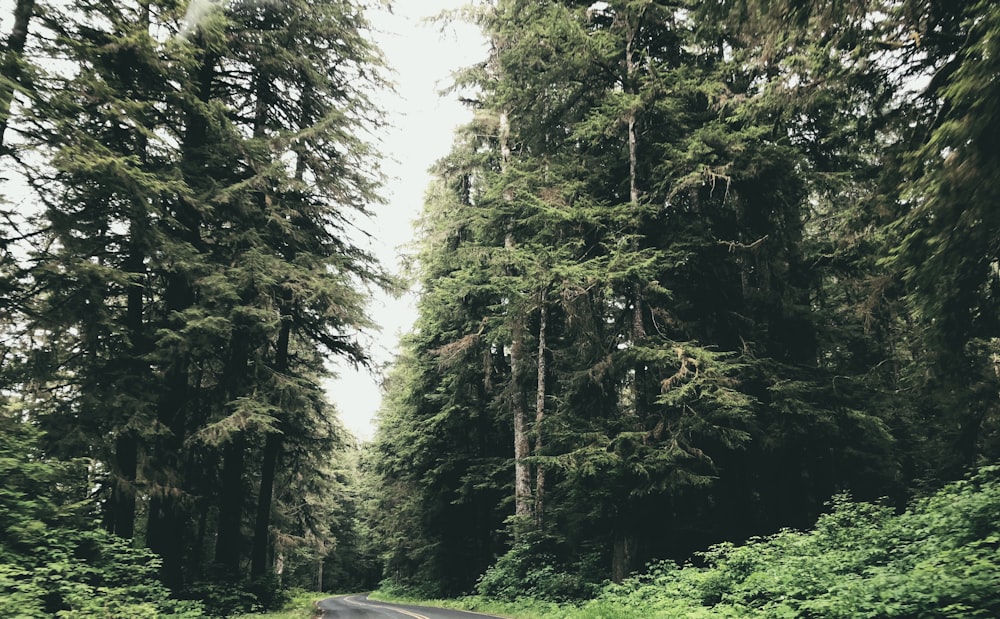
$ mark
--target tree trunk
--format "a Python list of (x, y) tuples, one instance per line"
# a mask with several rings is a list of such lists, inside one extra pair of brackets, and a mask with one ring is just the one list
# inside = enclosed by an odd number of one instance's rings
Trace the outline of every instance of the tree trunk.
[[(244, 430), (233, 430), (230, 435), (223, 450), (223, 466), (219, 499), (219, 516), (216, 540), (215, 563), (225, 572), (227, 577), (234, 580), (239, 578), (240, 557), (243, 540), (242, 529), (245, 492), (244, 475), (247, 442)], [(247, 376), (250, 352), (250, 337), (246, 325), (237, 322), (230, 335), (229, 352), (222, 380), (225, 391), (223, 406), (228, 407), (247, 392)], [(239, 303), (247, 303), (249, 294), (241, 290)]]
[[(253, 544), (251, 552), (251, 579), (258, 579), (267, 573), (267, 559), (270, 546), (270, 518), (273, 500), (273, 491), (278, 461), (283, 444), (280, 424), (278, 430), (267, 433), (262, 461), (260, 487), (255, 518)], [(285, 373), (288, 369), (288, 352), (292, 317), (285, 315), (283, 321), (276, 346), (274, 371), (278, 373)]]
[(201, 580), (204, 575), (204, 554), (201, 550), (205, 548), (205, 542), (207, 535), (208, 519), (210, 508), (210, 502), (204, 498), (198, 501), (199, 510), (194, 547), (196, 551), (191, 564), (191, 578), (195, 580)]
[[(268, 570), (267, 560), (270, 547), (270, 519), (273, 501), (274, 484), (278, 462), (283, 443), (279, 420), (279, 431), (267, 432), (262, 460), (261, 480), (256, 511), (251, 556), (251, 579), (255, 580), (265, 575)], [(253, 134), (255, 138), (260, 139), (266, 137), (268, 107), (271, 97), (271, 85), (269, 75), (259, 67), (255, 92), (255, 99)], [(288, 351), (292, 321), (287, 305), (291, 300), (291, 292), (285, 289), (282, 293), (282, 321), (276, 345), (274, 371), (279, 374), (288, 372)], [(266, 190), (259, 194), (259, 208), (267, 209), (268, 198)], [(301, 165), (300, 157), (296, 167)]]
[(34, 10), (35, 0), (17, 0), (14, 10), (14, 21), (12, 29), (7, 41), (7, 49), (3, 56), (0, 75), (3, 79), (0, 83), (0, 152), (2, 152), (9, 117), (13, 103), (14, 91), (13, 84), (22, 84), (22, 71), (21, 66), (28, 33), (28, 27)]
[[(513, 419), (515, 482), (515, 516), (530, 516), (533, 508), (531, 496), (531, 471), (527, 459), (530, 455), (530, 443), (526, 421), (526, 413), (520, 378), (524, 362), (523, 329), (521, 316), (513, 316), (514, 325), (511, 346), (511, 358), (510, 362), (511, 374), (508, 395)], [(501, 173), (505, 173), (511, 157), (509, 113), (503, 109), (499, 116), (499, 145), (501, 157)], [(512, 253), (517, 246), (512, 232), (508, 231), (505, 240), (505, 248)], [(508, 201), (513, 200), (513, 193), (506, 187), (503, 192), (503, 200)], [(518, 311), (515, 307), (511, 312)]]
[(147, 546), (162, 558), (161, 579), (165, 585), (175, 592), (181, 590), (184, 583), (183, 560), (188, 538), (185, 523), (185, 513), (181, 508), (179, 498), (162, 491), (150, 500), (147, 533)]
[[(545, 415), (546, 382), (547, 310), (543, 290), (540, 295), (538, 342), (538, 348), (536, 403), (534, 432), (535, 438), (534, 453), (537, 455), (541, 454), (543, 447), (543, 423)], [(534, 505), (536, 523), (541, 526), (544, 510), (545, 470), (540, 463), (536, 468), (535, 500)]]
[[(513, 419), (514, 464), (515, 468), (515, 515), (526, 517), (532, 515), (531, 482), (531, 471), (527, 459), (530, 455), (530, 444), (526, 419), (525, 403), (520, 385), (524, 362), (523, 328), (519, 320), (515, 319), (510, 354), (510, 381), (507, 394)], [(509, 234), (506, 243), (512, 248), (513, 240)]]
[[(639, 237), (642, 227), (640, 207), (641, 193), (639, 186), (638, 152), (639, 144), (637, 121), (639, 103), (637, 81), (639, 66), (636, 56), (636, 45), (645, 9), (627, 26), (625, 63), (626, 67), (625, 91), (634, 97), (627, 116), (629, 171), (629, 193), (630, 207), (633, 214), (631, 248), (637, 255), (641, 248)], [(612, 582), (620, 583), (632, 572), (637, 541), (633, 533), (634, 528), (628, 516), (618, 516), (621, 521), (616, 528), (612, 551)], [(634, 423), (636, 429), (642, 429), (644, 412), (646, 375), (648, 370), (643, 362), (639, 361), (633, 366), (632, 405), (631, 414), (635, 416)], [(643, 282), (638, 280), (632, 282), (632, 320), (630, 338), (634, 346), (640, 344), (646, 337), (644, 314)], [(630, 507), (627, 497), (618, 509), (628, 511)]]
[(513, 417), (514, 437), (515, 485), (515, 516), (530, 516), (532, 512), (531, 485), (531, 472), (526, 458), (530, 455), (530, 443), (526, 423), (526, 413), (523, 400), (523, 395), (519, 387), (519, 379), (523, 362), (523, 337), (516, 332), (511, 347), (511, 383), (509, 395)]
[(270, 518), (273, 499), (273, 490), (278, 460), (282, 446), (281, 435), (275, 432), (267, 434), (263, 455), (260, 488), (257, 505), (254, 530), (253, 544), (251, 554), (251, 579), (255, 580), (265, 575), (267, 571), (267, 560), (270, 547)]
[[(137, 402), (149, 395), (143, 392), (143, 386), (149, 384), (149, 368), (144, 356), (148, 353), (146, 335), (144, 331), (145, 287), (143, 280), (146, 274), (148, 219), (148, 208), (146, 203), (134, 199), (130, 206), (128, 252), (123, 267), (129, 278), (126, 290), (126, 328), (129, 338), (129, 356), (136, 383), (127, 387), (133, 389), (133, 396)], [(119, 434), (116, 440), (113, 468), (117, 474), (110, 501), (112, 511), (110, 531), (124, 538), (130, 539), (134, 536), (136, 503), (136, 490), (139, 441), (133, 421), (134, 412), (128, 410), (119, 421), (124, 427), (118, 427)], [(144, 168), (148, 162), (147, 139), (141, 132), (136, 135), (136, 153)], [(149, 3), (144, 3), (140, 15), (140, 22), (148, 32), (150, 21)]]
[[(185, 513), (181, 506), (181, 498), (184, 493), (184, 460), (183, 447), (187, 432), (188, 410), (191, 405), (188, 358), (182, 357), (173, 360), (165, 369), (161, 395), (157, 407), (157, 417), (167, 432), (151, 448), (152, 468), (158, 476), (153, 479), (152, 496), (149, 508), (147, 530), (147, 546), (162, 558), (161, 574), (165, 585), (176, 591), (183, 586), (183, 551), (186, 545)], [(188, 277), (181, 273), (173, 273), (168, 276), (164, 298), (166, 314), (175, 315), (193, 304), (194, 296)], [(173, 329), (182, 330), (183, 324), (172, 324)]]
[[(631, 247), (633, 252), (638, 253), (640, 249), (639, 236), (641, 225), (639, 207), (641, 195), (638, 178), (638, 150), (637, 111), (638, 102), (633, 101), (627, 116), (629, 171), (630, 206), (634, 215)], [(625, 89), (629, 94), (637, 96), (636, 82), (638, 70), (635, 45), (642, 18), (641, 14), (634, 25), (629, 25), (626, 40), (626, 72)], [(642, 282), (637, 281), (633, 283), (631, 300), (633, 308), (631, 339), (634, 345), (645, 339), (643, 286)], [(644, 391), (643, 387), (646, 368), (642, 363), (637, 363), (633, 369), (633, 413), (641, 419), (644, 399)]]
[(613, 545), (612, 570), (612, 581), (616, 583), (621, 583), (633, 571), (634, 555), (636, 548), (635, 538), (625, 531), (621, 531), (616, 533)]
[[(136, 383), (122, 386), (131, 391), (136, 402), (147, 394), (142, 393), (143, 385), (148, 384), (147, 364), (144, 360), (146, 349), (143, 327), (144, 297), (144, 285), (138, 280), (144, 275), (145, 265), (144, 237), (146, 233), (144, 209), (139, 205), (135, 205), (130, 224), (130, 248), (124, 267), (130, 278), (126, 295), (126, 328), (130, 339), (129, 350), (131, 377)], [(115, 446), (113, 469), (115, 477), (109, 502), (110, 506), (109, 531), (130, 540), (134, 534), (138, 453), (138, 440), (132, 418), (134, 411), (122, 411)]]
[(224, 448), (218, 523), (218, 531), (216, 539), (215, 562), (229, 580), (238, 580), (240, 569), (240, 554), (243, 538), (242, 534), (244, 489), (243, 476), (245, 465), (246, 439), (242, 432), (233, 436)]
[(136, 438), (129, 432), (120, 434), (115, 441), (115, 463), (116, 473), (109, 501), (106, 529), (110, 532), (123, 538), (130, 539), (134, 536), (134, 527), (136, 506), (135, 493), (135, 487), (138, 459), (138, 447)]

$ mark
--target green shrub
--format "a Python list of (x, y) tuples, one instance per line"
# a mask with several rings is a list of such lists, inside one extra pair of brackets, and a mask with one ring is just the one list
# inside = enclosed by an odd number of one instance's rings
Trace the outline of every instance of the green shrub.
[(595, 587), (578, 574), (559, 564), (552, 554), (538, 551), (538, 546), (529, 540), (520, 540), (481, 576), (476, 585), (478, 595), (497, 600), (512, 601), (525, 597), (548, 601), (564, 601), (584, 599), (595, 594)]
[(705, 567), (658, 564), (641, 577), (605, 589), (589, 609), (622, 609), (622, 617), (744, 617), (749, 618), (822, 617), (826, 619), (869, 617), (999, 617), (1000, 609), (1000, 467), (988, 467), (969, 480), (951, 484), (929, 497), (915, 502), (908, 511), (898, 515), (889, 507), (868, 503), (856, 503), (843, 496), (834, 499), (831, 512), (821, 517), (810, 532), (785, 531), (741, 545), (721, 544), (700, 555)]
[(199, 602), (174, 600), (157, 579), (159, 559), (148, 550), (132, 548), (129, 542), (100, 530), (83, 509), (87, 503), (73, 498), (86, 495), (86, 468), (83, 464), (55, 461), (43, 458), (37, 448), (38, 434), (36, 429), (12, 416), (0, 414), (0, 616), (24, 619), (40, 618), (79, 619), (91, 617), (130, 619), (158, 618), (191, 619), (204, 616)]
[(557, 599), (566, 588), (571, 590), (549, 558), (519, 543), (480, 579), (479, 593), (505, 603), (493, 605), (479, 597), (462, 600), (465, 606), (527, 619), (834, 619), (879, 618), (961, 619), (1000, 617), (1000, 467), (987, 467), (968, 480), (952, 483), (932, 495), (916, 501), (902, 514), (880, 504), (854, 502), (844, 495), (832, 500), (830, 513), (821, 517), (810, 531), (788, 530), (741, 545), (719, 544), (700, 555), (698, 565), (679, 566), (671, 562), (652, 564), (646, 573), (619, 584), (607, 584), (593, 600), (578, 604), (546, 604), (528, 598)]
[(167, 617), (177, 619), (190, 619), (204, 616), (200, 602), (172, 600), (168, 590), (155, 578), (160, 561), (148, 551), (132, 548), (123, 540), (97, 529), (79, 530), (61, 527), (50, 527), (42, 535), (34, 539), (30, 556), (11, 552), (11, 545), (0, 543), (0, 617), (57, 617), (61, 619), (75, 619), (89, 617), (135, 619)]

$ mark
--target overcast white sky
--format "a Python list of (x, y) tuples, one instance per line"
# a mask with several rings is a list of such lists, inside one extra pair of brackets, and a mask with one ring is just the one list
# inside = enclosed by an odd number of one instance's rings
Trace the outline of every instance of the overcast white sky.
[[(452, 97), (440, 97), (438, 92), (450, 83), (452, 72), (485, 58), (486, 46), (477, 27), (461, 23), (445, 26), (424, 21), (444, 10), (459, 9), (468, 0), (396, 0), (392, 14), (381, 11), (370, 16), (378, 32), (378, 42), (395, 74), (397, 95), (383, 97), (382, 103), (389, 112), (392, 126), (385, 134), (382, 149), (386, 156), (385, 171), (391, 179), (385, 193), (389, 204), (378, 209), (375, 220), (365, 226), (374, 236), (372, 249), (393, 271), (399, 267), (399, 257), (413, 237), (412, 223), (419, 215), (425, 191), (431, 179), (426, 169), (449, 151), (455, 127), (469, 120), (471, 114)], [(337, 367), (340, 377), (329, 385), (328, 392), (346, 426), (360, 439), (370, 439), (374, 431), (373, 422), (381, 401), (380, 377), (342, 365)], [(379, 294), (372, 305), (370, 315), (382, 328), (382, 332), (370, 343), (376, 364), (386, 364), (391, 360), (401, 334), (409, 329), (415, 314), (412, 297), (393, 299)]]

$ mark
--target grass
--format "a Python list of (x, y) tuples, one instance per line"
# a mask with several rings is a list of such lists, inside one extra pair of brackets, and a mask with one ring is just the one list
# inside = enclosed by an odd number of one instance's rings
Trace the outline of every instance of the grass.
[(294, 594), (282, 610), (259, 614), (248, 614), (236, 616), (230, 619), (311, 619), (317, 615), (315, 602), (337, 594), (303, 591)]

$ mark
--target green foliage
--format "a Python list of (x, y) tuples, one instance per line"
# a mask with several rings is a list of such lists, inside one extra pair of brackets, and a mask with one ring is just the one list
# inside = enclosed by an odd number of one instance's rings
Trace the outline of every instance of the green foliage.
[(973, 476), (916, 501), (902, 514), (880, 504), (856, 502), (839, 495), (810, 531), (786, 530), (768, 537), (753, 539), (744, 545), (722, 544), (700, 554), (696, 564), (655, 563), (643, 574), (618, 585), (609, 585), (593, 600), (575, 605), (546, 606), (522, 597), (500, 595), (508, 604), (496, 604), (474, 599), (463, 600), (462, 606), (525, 618), (544, 619), (607, 619), (758, 618), (827, 617), (831, 618), (890, 617), (995, 617), (1000, 610), (1000, 599), (996, 594), (1000, 581), (1000, 467), (986, 467)]
[[(477, 88), (476, 117), (438, 167), (440, 178), (427, 199), (419, 254), (420, 318), (389, 386), (377, 450), (390, 516), (383, 517), (388, 573), (414, 579), (432, 592), (445, 571), (449, 589), (468, 590), (470, 569), (448, 569), (456, 550), (482, 552), (472, 566), (503, 556), (479, 585), (509, 596), (550, 566), (597, 565), (581, 579), (622, 578), (650, 558), (684, 558), (709, 544), (811, 522), (828, 496), (849, 487), (867, 498), (886, 492), (898, 472), (887, 413), (870, 405), (869, 378), (883, 348), (853, 365), (828, 361), (854, 345), (837, 328), (858, 334), (866, 323), (840, 291), (845, 274), (823, 271), (825, 233), (813, 221), (836, 221), (856, 193), (829, 189), (828, 167), (842, 173), (858, 161), (830, 144), (840, 92), (812, 98), (809, 111), (790, 112), (781, 85), (812, 75), (793, 51), (763, 59), (753, 37), (706, 14), (738, 10), (709, 2), (695, 11), (647, 1), (584, 3), (500, 1), (477, 15), (494, 48), (489, 61), (461, 78)], [(536, 511), (536, 527), (561, 532), (555, 549), (531, 551), (513, 535), (511, 553), (496, 553), (498, 521), (510, 512), (510, 500), (494, 497), (511, 479), (511, 467), (533, 496), (517, 490), (514, 509)], [(474, 543), (457, 546), (449, 533), (468, 526)], [(483, 445), (484, 439), (508, 441), (505, 453)]]
[(68, 619), (103, 617), (122, 619), (168, 617), (191, 619), (204, 616), (200, 603), (172, 599), (169, 592), (158, 580), (159, 559), (148, 550), (135, 548), (127, 541), (98, 529), (90, 520), (87, 502), (67, 502), (68, 496), (82, 496), (87, 482), (87, 467), (82, 463), (66, 463), (45, 457), (40, 450), (38, 430), (5, 410), (0, 415), (0, 585), (0, 615), (27, 618), (57, 617)]
[(228, 617), (237, 614), (261, 612), (284, 607), (291, 600), (291, 593), (287, 587), (283, 587), (275, 577), (266, 577), (253, 582), (236, 582), (220, 580), (210, 581), (196, 581), (185, 587), (183, 597), (200, 601), (207, 615), (214, 617)]
[(556, 555), (546, 550), (559, 542), (552, 536), (529, 530), (515, 536), (515, 542), (509, 550), (487, 569), (476, 583), (476, 593), (486, 598), (510, 602), (525, 597), (537, 600), (556, 602), (586, 599), (592, 596), (597, 590), (593, 584), (587, 581), (578, 566), (562, 564)]
[(393, 282), (371, 254), (355, 244), (352, 229), (379, 201), (380, 171), (368, 135), (382, 120), (370, 92), (383, 85), (380, 55), (368, 38), (363, 4), (349, 0), (210, 3), (186, 16), (189, 1), (39, 2), (28, 55), (62, 59), (33, 84), (31, 101), (16, 110), (25, 160), (15, 159), (33, 192), (24, 198), (30, 217), (4, 220), (23, 224), (13, 262), (8, 259), (8, 224), (3, 224), (3, 282), (24, 284), (3, 323), (4, 393), (20, 398), (24, 419), (47, 430), (39, 458), (89, 459), (87, 495), (70, 497), (100, 515), (103, 527), (159, 554), (158, 576), (175, 592), (208, 597), (214, 613), (279, 603), (282, 584), (270, 575), (278, 562), (300, 583), (348, 531), (349, 484), (336, 457), (349, 443), (322, 391), (331, 354), (364, 365), (368, 357), (357, 335), (372, 326), (364, 311), (369, 286), (391, 287)]
[[(329, 565), (325, 581), (374, 582), (370, 556), (380, 555), (387, 588), (427, 595), (471, 590), (502, 599), (586, 597), (593, 582), (622, 579), (650, 558), (685, 560), (701, 548), (697, 566), (665, 563), (580, 609), (595, 616), (971, 616), (995, 614), (995, 472), (992, 468), (897, 515), (886, 507), (839, 498), (811, 532), (754, 537), (813, 522), (827, 497), (847, 490), (863, 500), (891, 493), (900, 504), (916, 481), (948, 481), (1000, 457), (1000, 218), (998, 184), (1000, 8), (989, 0), (602, 2), (499, 0), (474, 12), (492, 44), (491, 58), (458, 79), (474, 93), (475, 120), (460, 134), (427, 200), (416, 259), (420, 316), (388, 383), (379, 436), (364, 458), (365, 489), (338, 456), (348, 444), (319, 387), (330, 354), (364, 365), (365, 287), (393, 284), (371, 255), (349, 241), (354, 221), (379, 201), (376, 155), (361, 135), (382, 122), (369, 93), (383, 82), (360, 1), (215, 2), (202, 24), (184, 22), (184, 1), (40, 2), (29, 45), (3, 58), (0, 121), (16, 121), (19, 144), (1, 153), (27, 176), (37, 217), (3, 211), (0, 295), (3, 299), (0, 390), (19, 403), (3, 421), (2, 488), (0, 583), (23, 614), (91, 613), (100, 594), (107, 614), (197, 613), (150, 583), (157, 572), (172, 589), (208, 599), (214, 614), (279, 604), (281, 585), (310, 583)], [(159, 552), (159, 559), (93, 529), (99, 511), (103, 527)], [(272, 559), (284, 566), (285, 584), (270, 577)], [(504, 532), (512, 506), (523, 519)]]
[(316, 610), (315, 605), (317, 600), (324, 597), (314, 592), (295, 589), (289, 591), (287, 600), (281, 610), (263, 613), (256, 613), (233, 616), (233, 619), (310, 619), (315, 617)]
[(261, 612), (265, 607), (254, 590), (246, 583), (220, 581), (216, 582), (193, 582), (184, 589), (184, 596), (192, 599), (201, 600), (207, 614), (214, 617), (227, 617), (238, 613)]

